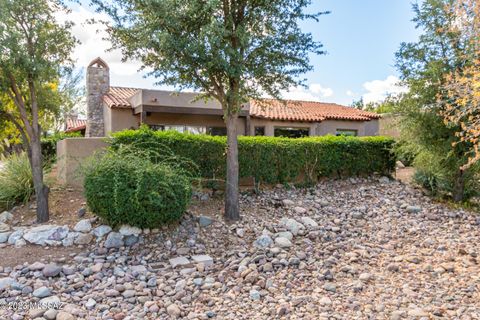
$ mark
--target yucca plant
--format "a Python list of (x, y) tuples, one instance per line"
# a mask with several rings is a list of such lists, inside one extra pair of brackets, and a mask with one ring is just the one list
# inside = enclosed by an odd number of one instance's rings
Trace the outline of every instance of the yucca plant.
[(24, 203), (28, 201), (34, 193), (32, 173), (27, 153), (23, 152), (19, 154), (14, 154), (7, 156), (1, 156), (0, 161), (0, 209), (7, 209), (18, 203)]

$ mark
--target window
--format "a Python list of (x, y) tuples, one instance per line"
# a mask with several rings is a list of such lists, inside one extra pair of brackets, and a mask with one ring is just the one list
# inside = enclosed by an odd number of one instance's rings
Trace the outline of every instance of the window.
[(293, 128), (278, 127), (274, 128), (274, 136), (277, 137), (298, 138), (306, 137), (309, 136), (309, 129), (307, 128)]
[(265, 136), (265, 127), (255, 127), (254, 130), (254, 135), (257, 136)]
[(356, 136), (358, 135), (358, 131), (357, 130), (345, 129), (337, 129), (336, 131), (336, 135), (339, 136)]
[(165, 129), (166, 128), (162, 125), (149, 125), (149, 127), (151, 130), (158, 131), (164, 131)]
[(200, 126), (195, 126), (175, 125), (149, 125), (149, 126), (152, 130), (159, 131), (173, 130), (181, 133), (202, 134), (206, 133), (206, 127)]
[(214, 136), (225, 136), (227, 135), (227, 131), (226, 127), (208, 127), (207, 130), (207, 134)]

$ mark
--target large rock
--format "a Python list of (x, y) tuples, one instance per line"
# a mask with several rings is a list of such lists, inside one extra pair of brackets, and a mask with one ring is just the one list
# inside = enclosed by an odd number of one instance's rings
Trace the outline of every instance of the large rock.
[(0, 235), (0, 243), (4, 243), (7, 242), (12, 232), (1, 232)]
[(59, 275), (63, 268), (55, 264), (48, 264), (43, 268), (42, 272), (45, 277), (55, 277), (55, 276)]
[(106, 235), (112, 231), (112, 229), (110, 226), (106, 225), (102, 225), (97, 227), (91, 232), (97, 237), (100, 238)]
[(213, 223), (213, 219), (209, 217), (205, 216), (200, 216), (198, 219), (198, 220), (200, 227), (206, 227), (212, 224)]
[(120, 228), (119, 233), (124, 236), (129, 236), (133, 235), (137, 236), (141, 234), (142, 230), (140, 228), (127, 225), (122, 225)]
[(108, 234), (108, 235), (105, 242), (105, 247), (108, 248), (119, 248), (123, 246), (124, 244), (123, 239), (123, 235), (117, 232), (112, 232)]
[(300, 214), (301, 215), (306, 213), (307, 211), (308, 210), (302, 207), (295, 207), (294, 210), (296, 214)]
[(291, 232), (287, 231), (281, 231), (283, 232), (279, 232), (275, 234), (275, 237), (282, 237), (286, 238), (291, 241), (293, 240), (293, 234)]
[(0, 278), (0, 290), (1, 290), (5, 289), (11, 286), (15, 283), (15, 281), (14, 279), (9, 277), (4, 277), (6, 278)]
[(74, 241), (75, 244), (80, 245), (84, 245), (88, 244), (92, 241), (93, 237), (93, 235), (89, 233), (80, 233), (76, 238)]
[(202, 263), (206, 266), (210, 266), (214, 264), (213, 258), (207, 255), (195, 255), (191, 257), (194, 263)]
[(301, 219), (300, 219), (303, 225), (311, 228), (315, 228), (318, 227), (318, 223), (309, 217), (301, 217)]
[(90, 220), (88, 219), (82, 219), (84, 220), (80, 220), (76, 225), (75, 224), (74, 231), (78, 232), (82, 232), (86, 233), (91, 231), (92, 230), (92, 226)]
[(281, 248), (290, 248), (292, 245), (291, 241), (286, 238), (282, 237), (277, 237), (275, 240), (275, 245)]
[(10, 235), (8, 239), (8, 243), (13, 245), (17, 242), (16, 241), (22, 238), (24, 234), (24, 230), (23, 229), (19, 229), (10, 234)]
[(1, 222), (0, 223), (0, 232), (6, 232), (10, 231), (10, 226), (8, 224)]
[(0, 222), (2, 223), (6, 223), (11, 221), (12, 219), (13, 221), (13, 216), (10, 212), (6, 211), (5, 211), (0, 214)]
[(61, 241), (67, 236), (69, 231), (68, 226), (43, 225), (25, 231), (23, 238), (27, 241), (33, 244), (45, 245), (51, 241)]
[(51, 296), (51, 290), (48, 288), (44, 286), (43, 286), (33, 291), (33, 296), (39, 298), (44, 298), (50, 296)]
[(178, 257), (170, 259), (169, 260), (170, 263), (172, 268), (175, 268), (179, 266), (182, 267), (190, 266), (191, 264), (191, 263), (188, 258), (181, 256), (179, 257)]

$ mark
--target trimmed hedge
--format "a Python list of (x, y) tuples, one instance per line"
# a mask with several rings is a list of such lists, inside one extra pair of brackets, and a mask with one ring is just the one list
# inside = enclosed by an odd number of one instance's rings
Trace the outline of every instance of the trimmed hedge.
[[(294, 182), (301, 178), (306, 182), (315, 182), (321, 177), (342, 177), (377, 173), (388, 176), (395, 169), (395, 156), (391, 151), (394, 143), (393, 139), (385, 137), (359, 137), (333, 136), (311, 137), (298, 139), (267, 137), (253, 137), (241, 136), (239, 140), (239, 155), (240, 177), (253, 177), (257, 183), (269, 183), (267, 184)], [(111, 147), (115, 150), (123, 145), (136, 146), (140, 148), (153, 148), (160, 153), (159, 145), (163, 145), (180, 157), (188, 159), (198, 165), (201, 177), (208, 179), (224, 179), (226, 170), (225, 154), (226, 150), (226, 138), (204, 135), (183, 134), (173, 131), (153, 131), (144, 127), (138, 130), (127, 130), (115, 133), (110, 140)]]
[(108, 224), (114, 227), (124, 224), (145, 228), (150, 228), (175, 221), (181, 218), (188, 205), (192, 195), (191, 179), (179, 171), (165, 164), (151, 162), (142, 152), (135, 152), (123, 149), (115, 152), (110, 151), (103, 155), (97, 155), (90, 159), (84, 168), (85, 177), (84, 182), (84, 190), (88, 207)]

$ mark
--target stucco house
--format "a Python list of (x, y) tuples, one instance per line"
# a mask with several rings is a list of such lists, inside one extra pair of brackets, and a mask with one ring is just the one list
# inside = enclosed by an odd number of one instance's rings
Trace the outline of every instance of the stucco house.
[[(110, 86), (109, 66), (101, 59), (97, 58), (91, 62), (87, 69), (87, 121), (84, 127), (87, 137), (103, 137), (112, 132), (138, 127), (144, 123), (156, 130), (177, 130), (182, 132), (203, 133), (214, 135), (227, 135), (221, 105), (215, 100), (195, 100), (197, 93), (178, 93), (166, 91)], [(316, 136), (330, 134), (337, 135), (341, 134), (363, 136), (378, 135), (380, 115), (336, 104), (305, 101), (291, 101), (263, 100), (262, 103), (253, 100), (243, 106), (237, 124), (239, 134), (244, 135), (285, 136), (291, 137)]]

